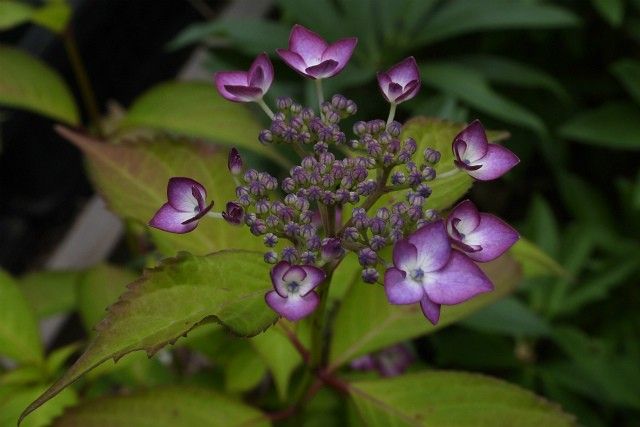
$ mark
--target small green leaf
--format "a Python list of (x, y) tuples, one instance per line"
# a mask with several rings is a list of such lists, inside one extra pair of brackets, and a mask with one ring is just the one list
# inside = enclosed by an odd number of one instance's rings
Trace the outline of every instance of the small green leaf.
[(555, 276), (566, 277), (567, 273), (564, 268), (560, 265), (552, 258), (535, 245), (526, 239), (521, 237), (515, 245), (511, 248), (509, 252), (518, 262), (522, 267), (524, 277), (528, 278), (546, 276)]
[(261, 412), (243, 403), (208, 389), (186, 386), (167, 386), (121, 396), (115, 396), (88, 401), (68, 410), (53, 423), (52, 427), (101, 426), (152, 427), (222, 427), (247, 426), (264, 427), (272, 425)]
[[(94, 184), (106, 199), (111, 209), (122, 217), (146, 224), (166, 201), (167, 182), (171, 177), (180, 176), (191, 177), (204, 185), (208, 192), (208, 198), (216, 202), (215, 210), (222, 210), (226, 202), (235, 199), (235, 185), (227, 169), (227, 154), (214, 149), (206, 144), (166, 141), (141, 141), (132, 143), (112, 144), (99, 141), (63, 128), (58, 128), (59, 132), (83, 151), (88, 158), (88, 166)], [(230, 225), (226, 221), (204, 218), (199, 224), (197, 229), (187, 234), (175, 234), (153, 229), (151, 235), (161, 252), (170, 256), (183, 249), (200, 255), (227, 248), (263, 249), (261, 240), (252, 235), (247, 228)]]
[(83, 354), (68, 371), (41, 396), (24, 411), (23, 418), (88, 371), (111, 358), (115, 360), (135, 350), (145, 350), (151, 355), (168, 343), (174, 342), (200, 324), (216, 321), (238, 335), (247, 336), (255, 335), (269, 327), (276, 319), (276, 314), (264, 303), (264, 294), (269, 288), (269, 265), (263, 262), (261, 253), (244, 251), (222, 251), (201, 258), (185, 253), (176, 258), (165, 260), (160, 267), (146, 271), (142, 278), (130, 285), (128, 291), (120, 297), (119, 301), (110, 307), (107, 316), (97, 327), (97, 333)]
[(233, 356), (224, 369), (225, 381), (225, 389), (231, 393), (239, 393), (249, 391), (257, 386), (267, 373), (267, 367), (263, 361), (250, 346), (240, 346), (237, 351), (233, 352)]
[[(40, 385), (32, 386), (16, 386), (0, 387), (0, 426), (13, 427), (17, 424), (19, 415), (25, 406), (42, 392), (44, 387)], [(74, 389), (67, 389), (53, 399), (42, 406), (41, 410), (36, 413), (27, 420), (20, 424), (21, 427), (46, 427), (50, 426), (52, 421), (63, 412), (66, 407), (74, 405), (78, 399)]]
[(126, 291), (126, 285), (134, 281), (138, 276), (132, 272), (112, 265), (103, 264), (92, 268), (83, 274), (78, 287), (78, 309), (86, 331), (94, 332), (94, 328), (98, 323), (107, 313), (107, 308), (116, 302), (119, 296)]
[(592, 5), (598, 12), (611, 26), (615, 27), (619, 27), (623, 20), (624, 16), (624, 4), (623, 0), (591, 0)]
[(560, 128), (560, 133), (563, 137), (583, 143), (614, 149), (628, 149), (635, 150), (640, 149), (640, 123), (637, 119), (640, 115), (640, 108), (630, 103), (616, 103), (610, 102), (598, 108), (579, 113), (571, 119)]
[(615, 75), (628, 92), (639, 105), (640, 103), (640, 61), (633, 59), (623, 59), (613, 64), (610, 68), (611, 72)]
[(281, 400), (285, 401), (288, 394), (289, 382), (294, 370), (303, 362), (299, 354), (285, 335), (282, 327), (276, 326), (268, 330), (264, 333), (250, 339), (251, 344), (267, 365), (270, 370), (273, 377), (278, 394)]
[(421, 76), (424, 83), (443, 92), (454, 96), (462, 100), (471, 107), (477, 110), (510, 123), (522, 126), (539, 133), (545, 133), (546, 129), (542, 120), (536, 115), (517, 103), (501, 95), (492, 88), (486, 78), (478, 72), (464, 65), (453, 62), (435, 62), (421, 68)]
[(24, 109), (75, 125), (79, 123), (79, 116), (74, 99), (66, 84), (58, 74), (46, 64), (35, 58), (16, 49), (0, 46), (0, 92), (0, 105)]
[(534, 28), (558, 28), (574, 26), (579, 23), (578, 18), (567, 10), (557, 6), (529, 0), (453, 0), (442, 5), (424, 24), (421, 31), (414, 38), (412, 43), (416, 46), (430, 44), (457, 36), (481, 31), (494, 30)]
[(24, 2), (11, 0), (0, 1), (0, 30), (7, 30), (24, 23), (29, 20), (33, 12), (33, 8)]
[(22, 363), (35, 364), (41, 363), (43, 359), (43, 350), (40, 342), (40, 338), (35, 316), (14, 280), (7, 274), (0, 270), (0, 354)]
[(433, 332), (459, 320), (490, 303), (501, 298), (513, 290), (520, 278), (520, 269), (516, 262), (506, 255), (492, 262), (480, 265), (496, 287), (494, 291), (478, 296), (467, 302), (452, 306), (443, 306), (439, 323), (435, 327), (425, 319), (418, 304), (407, 306), (391, 305), (387, 300), (384, 290), (381, 286), (369, 285), (357, 280), (353, 283), (337, 313), (335, 322), (333, 339), (330, 350), (330, 369), (334, 369), (352, 359), (396, 343)]
[(83, 272), (79, 271), (41, 271), (28, 274), (20, 278), (18, 285), (28, 302), (30, 307), (34, 310), (38, 318), (42, 318), (61, 313), (66, 313), (74, 310), (76, 306), (76, 296), (77, 286)]
[(64, 1), (49, 1), (44, 5), (35, 10), (31, 17), (32, 22), (48, 29), (57, 34), (61, 33), (66, 27), (72, 15), (72, 8)]
[(529, 427), (555, 427), (576, 426), (575, 419), (562, 411), (559, 407), (523, 389), (504, 381), (481, 375), (458, 372), (436, 371), (427, 371), (393, 378), (353, 382), (348, 385), (348, 389), (360, 416), (365, 424), (371, 427), (402, 426), (475, 427), (479, 426), (506, 427), (510, 426)]
[(215, 143), (254, 151), (282, 163), (284, 158), (272, 147), (267, 147), (258, 142), (258, 135), (261, 129), (260, 125), (244, 106), (223, 99), (217, 92), (213, 84), (200, 82), (168, 82), (152, 88), (135, 101), (120, 124), (122, 131), (134, 128), (150, 128), (209, 140)]

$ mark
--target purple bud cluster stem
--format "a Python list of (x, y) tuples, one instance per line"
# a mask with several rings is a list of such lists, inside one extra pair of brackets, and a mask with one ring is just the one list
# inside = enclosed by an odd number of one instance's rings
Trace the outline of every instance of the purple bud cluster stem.
[[(426, 206), (436, 187), (431, 183), (438, 178), (435, 168), (443, 154), (433, 147), (419, 148), (416, 140), (402, 135), (402, 124), (394, 120), (396, 106), (415, 97), (421, 87), (417, 61), (411, 56), (378, 75), (379, 88), (390, 106), (388, 118), (358, 121), (348, 130), (342, 126), (343, 121), (358, 113), (356, 102), (337, 93), (325, 101), (320, 80), (340, 74), (352, 55), (358, 40), (349, 38), (330, 43), (306, 28), (296, 24), (291, 32), (288, 48), (276, 51), (286, 64), (303, 76), (315, 81), (319, 101), (317, 107), (305, 106), (288, 97), (277, 98), (273, 110), (262, 100), (274, 79), (273, 67), (266, 53), (259, 55), (247, 71), (224, 71), (215, 74), (216, 87), (221, 96), (235, 102), (257, 102), (269, 116), (270, 124), (258, 134), (258, 141), (264, 145), (283, 144), (294, 149), (301, 159), (280, 180), (268, 173), (247, 167), (235, 147), (228, 155), (228, 170), (236, 185), (236, 196), (221, 213), (210, 212), (213, 203), (206, 205), (207, 193), (201, 184), (189, 178), (171, 178), (168, 187), (168, 202), (162, 206), (150, 222), (151, 226), (175, 233), (191, 232), (204, 215), (226, 220), (229, 225), (244, 225), (265, 244), (264, 262), (274, 265), (271, 274), (273, 290), (266, 294), (266, 304), (289, 320), (298, 320), (310, 314), (321, 304), (316, 290), (348, 253), (353, 253), (362, 268), (361, 277), (365, 283), (382, 283), (390, 304), (420, 304), (425, 316), (434, 324), (438, 321), (441, 305), (456, 304), (492, 289), (493, 285), (476, 264), (496, 259), (518, 240), (517, 232), (495, 216), (481, 212), (468, 200), (461, 203), (447, 216)], [(444, 178), (461, 171), (479, 180), (496, 179), (518, 163), (517, 157), (504, 147), (489, 143), (482, 125), (476, 120), (456, 136), (451, 146), (456, 161)], [(395, 193), (393, 197), (382, 203), (381, 198), (388, 193)], [(393, 255), (390, 260), (385, 249), (391, 246)]]

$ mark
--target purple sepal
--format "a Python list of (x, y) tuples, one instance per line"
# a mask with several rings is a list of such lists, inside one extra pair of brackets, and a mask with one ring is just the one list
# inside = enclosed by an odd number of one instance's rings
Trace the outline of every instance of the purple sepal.
[(244, 217), (244, 210), (241, 206), (234, 202), (228, 202), (226, 205), (226, 209), (222, 213), (222, 217), (229, 223), (233, 225), (239, 225), (243, 223)]
[(478, 180), (485, 181), (496, 179), (503, 175), (519, 163), (519, 158), (513, 153), (505, 147), (495, 144), (489, 143), (484, 128), (479, 120), (475, 120), (459, 133), (454, 139), (452, 146), (453, 153), (455, 157), (454, 164), (459, 168), (466, 171), (469, 175)]
[(273, 66), (265, 52), (256, 57), (249, 70), (250, 71), (222, 71), (214, 74), (214, 81), (218, 91), (224, 98), (234, 102), (254, 102), (260, 100), (269, 89), (272, 83), (274, 76)]
[(471, 201), (465, 200), (458, 204), (447, 217), (447, 230), (452, 241), (472, 259), (478, 262), (487, 262), (497, 258), (509, 249), (519, 238), (518, 232), (502, 220), (488, 213), (480, 213)]
[(452, 251), (443, 220), (439, 220), (424, 226), (405, 239), (397, 242), (393, 250), (394, 267), (387, 269), (384, 280), (385, 291), (391, 304), (410, 304), (420, 302), (423, 312), (429, 321), (435, 324), (439, 320), (440, 304), (456, 304), (467, 300), (480, 293), (492, 290), (493, 286), (484, 273), (467, 257), (456, 250)]
[(385, 98), (388, 102), (397, 104), (412, 99), (418, 93), (420, 86), (420, 77), (418, 67), (414, 57), (409, 57), (384, 72), (379, 72), (377, 75), (379, 86)]
[(181, 234), (189, 232), (196, 228), (198, 222), (213, 206), (213, 201), (207, 206), (205, 201), (207, 196), (206, 189), (199, 183), (191, 178), (183, 177), (173, 177), (168, 181), (167, 190), (167, 196), (168, 202), (163, 205), (155, 214), (151, 219), (148, 224), (153, 227), (169, 232)]
[(318, 304), (319, 299), (314, 289), (325, 279), (326, 275), (324, 271), (314, 266), (308, 265), (292, 265), (286, 261), (281, 261), (271, 269), (271, 278), (274, 290), (269, 292), (265, 295), (265, 299), (268, 305), (275, 311), (289, 320), (295, 321), (305, 317), (315, 310)]
[(277, 49), (278, 54), (290, 67), (303, 76), (313, 79), (320, 79), (335, 76), (346, 66), (357, 44), (357, 38), (347, 38), (339, 40), (332, 44), (328, 44), (324, 39), (314, 32), (300, 25), (294, 25), (290, 34), (288, 49)]

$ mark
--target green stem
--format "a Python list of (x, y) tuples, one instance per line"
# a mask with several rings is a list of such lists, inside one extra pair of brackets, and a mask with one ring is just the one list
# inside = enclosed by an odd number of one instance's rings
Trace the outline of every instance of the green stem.
[(460, 170), (459, 168), (455, 168), (443, 173), (441, 173), (436, 175), (436, 179), (441, 179), (448, 178), (448, 177), (456, 175)]
[(318, 101), (319, 109), (319, 113), (321, 117), (322, 115), (322, 105), (324, 101), (324, 98), (322, 84), (322, 79), (316, 79), (315, 82), (316, 92)]
[(269, 118), (269, 119), (273, 120), (274, 118), (274, 114), (272, 110), (270, 108), (264, 101), (262, 98), (256, 101), (255, 101), (262, 109)]
[(71, 27), (70, 26), (62, 33), (62, 37), (67, 55), (69, 60), (80, 91), (81, 97), (86, 110), (90, 117), (90, 121), (98, 136), (103, 136), (101, 125), (101, 116), (93, 89), (88, 75), (77, 46)]
[(319, 289), (320, 297), (320, 302), (318, 307), (316, 310), (312, 319), (312, 331), (310, 355), (310, 366), (314, 371), (322, 366), (326, 348), (324, 339), (327, 319), (327, 307), (329, 290), (333, 273), (333, 269), (328, 272), (323, 286)]
[(388, 117), (386, 124), (386, 126), (389, 126), (394, 119), (396, 111), (397, 104), (393, 102), (390, 105), (390, 109)]

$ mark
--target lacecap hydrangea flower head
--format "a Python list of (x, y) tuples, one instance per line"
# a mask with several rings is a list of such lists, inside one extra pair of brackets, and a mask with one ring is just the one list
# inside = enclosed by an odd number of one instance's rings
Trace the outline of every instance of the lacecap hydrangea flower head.
[[(394, 120), (397, 105), (412, 99), (420, 89), (419, 68), (412, 56), (377, 74), (382, 97), (391, 105), (388, 118), (359, 121), (349, 130), (341, 126), (342, 121), (358, 113), (356, 102), (338, 94), (324, 100), (322, 80), (338, 75), (347, 65), (357, 44), (355, 37), (329, 42), (309, 29), (296, 24), (291, 31), (288, 48), (276, 52), (292, 70), (315, 82), (318, 106), (304, 106), (287, 97), (278, 98), (273, 109), (263, 100), (275, 76), (268, 54), (260, 54), (246, 71), (223, 71), (215, 74), (214, 81), (220, 95), (232, 102), (256, 102), (270, 118), (270, 125), (256, 136), (260, 144), (290, 146), (301, 159), (280, 182), (268, 173), (246, 167), (238, 151), (231, 149), (228, 162), (231, 178), (237, 183), (235, 200), (226, 201), (224, 211), (215, 212), (202, 185), (189, 178), (175, 177), (169, 179), (167, 201), (150, 221), (151, 226), (173, 233), (191, 232), (206, 217), (221, 219), (232, 225), (245, 226), (265, 244), (264, 261), (274, 265), (269, 278), (274, 288), (265, 294), (265, 303), (285, 318), (295, 321), (310, 315), (321, 305), (320, 298), (334, 269), (350, 253), (355, 254), (362, 268), (363, 282), (382, 285), (390, 304), (419, 304), (426, 318), (435, 325), (439, 321), (441, 305), (458, 304), (494, 288), (477, 264), (498, 258), (518, 240), (518, 232), (492, 214), (480, 212), (471, 201), (465, 200), (448, 212), (437, 212), (424, 206), (433, 190), (430, 184), (438, 178), (434, 167), (442, 155), (432, 147), (419, 153), (415, 139), (401, 137), (402, 124)], [(505, 147), (489, 143), (482, 124), (476, 120), (460, 132), (451, 143), (455, 167), (442, 176), (463, 172), (480, 181), (499, 178), (518, 163), (518, 158)], [(384, 198), (388, 193), (404, 194), (404, 199)]]

